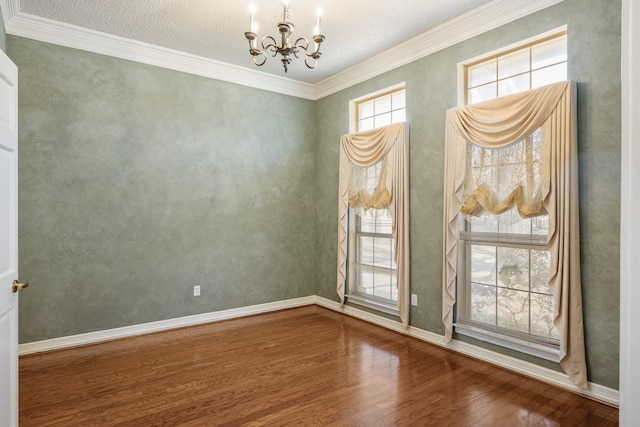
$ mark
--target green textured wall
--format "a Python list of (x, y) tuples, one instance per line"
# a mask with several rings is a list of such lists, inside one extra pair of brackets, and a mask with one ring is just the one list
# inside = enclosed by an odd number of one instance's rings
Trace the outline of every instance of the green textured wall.
[[(8, 53), (20, 68), (20, 273), (33, 284), (20, 298), (20, 342), (26, 342), (314, 294), (335, 300), (336, 275), (338, 140), (348, 129), (348, 100), (406, 80), (409, 121), (411, 129), (410, 174), (412, 292), (418, 294), (419, 306), (411, 310), (411, 325), (442, 334), (441, 313), (443, 160), (445, 110), (456, 105), (456, 63), (566, 24), (569, 32), (569, 77), (578, 82), (583, 294), (589, 379), (598, 384), (618, 388), (620, 147), (620, 1), (566, 0), (560, 4), (314, 102), (9, 36)], [(203, 285), (201, 298), (191, 297), (193, 284)], [(555, 364), (524, 358), (554, 368)]]
[[(456, 63), (528, 38), (563, 25), (568, 24), (569, 78), (578, 82), (582, 266), (587, 361), (590, 381), (614, 388), (618, 386), (619, 309), (620, 124), (620, 38), (621, 4), (619, 0), (596, 1), (567, 0), (562, 3), (449, 48), (318, 101), (318, 151), (316, 159), (317, 174), (324, 179), (318, 182), (316, 212), (318, 230), (317, 251), (318, 295), (338, 301), (335, 290), (336, 274), (338, 141), (341, 134), (348, 133), (348, 101), (400, 82), (406, 81), (408, 121), (410, 125), (410, 167), (411, 291), (418, 295), (419, 306), (411, 309), (410, 324), (439, 334), (444, 334), (441, 318), (443, 191), (445, 110), (456, 105)], [(517, 354), (461, 337), (467, 341), (556, 369), (558, 365)]]
[[(19, 249), (21, 277), (28, 277), (32, 287), (20, 296), (20, 341), (27, 342), (310, 295), (314, 293), (314, 276), (313, 179), (315, 144), (315, 102), (16, 37), (8, 36), (8, 52), (20, 69), (19, 98)], [(193, 285), (201, 284), (201, 297), (192, 297)]]

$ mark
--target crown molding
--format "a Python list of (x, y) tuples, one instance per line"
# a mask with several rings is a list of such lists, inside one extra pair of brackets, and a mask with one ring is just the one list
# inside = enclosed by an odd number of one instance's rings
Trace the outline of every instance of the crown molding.
[(121, 37), (20, 12), (5, 26), (8, 34), (105, 55), (192, 74), (307, 99), (315, 99), (315, 90), (312, 84), (269, 74), (230, 64), (158, 46)]
[(288, 95), (313, 100), (322, 98), (407, 64), (468, 39), (564, 1), (560, 0), (495, 0), (451, 20), (435, 28), (355, 65), (316, 84), (311, 84), (161, 47), (20, 12), (20, 0), (0, 0), (6, 30), (9, 34), (129, 60)]
[(322, 98), (402, 66), (506, 24), (564, 1), (565, 0), (494, 0), (455, 18), (428, 31), (332, 76), (316, 84), (316, 93), (318, 99)]

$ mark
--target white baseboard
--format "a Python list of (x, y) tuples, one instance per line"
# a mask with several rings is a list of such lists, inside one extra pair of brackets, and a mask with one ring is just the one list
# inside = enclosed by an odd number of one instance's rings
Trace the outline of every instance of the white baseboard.
[(24, 355), (102, 342), (110, 340), (212, 322), (237, 318), (245, 316), (315, 304), (386, 328), (495, 365), (514, 371), (526, 376), (560, 387), (613, 406), (619, 406), (619, 391), (589, 382), (589, 388), (585, 390), (575, 387), (566, 374), (456, 340), (446, 343), (443, 336), (415, 327), (404, 328), (400, 322), (349, 306), (342, 306), (337, 302), (317, 296), (299, 298), (183, 317), (112, 329), (22, 344), (19, 345), (19, 354)]
[(316, 296), (304, 297), (250, 306), (188, 316), (105, 330), (21, 344), (19, 346), (19, 356), (96, 343), (155, 332), (164, 331), (177, 328), (230, 319), (285, 309), (315, 304)]
[(566, 389), (592, 399), (615, 407), (619, 407), (619, 391), (590, 382), (587, 390), (576, 387), (565, 373), (556, 371), (528, 362), (475, 346), (455, 339), (445, 344), (444, 336), (411, 326), (405, 329), (400, 322), (370, 313), (351, 306), (341, 306), (338, 302), (332, 301), (322, 297), (316, 296), (316, 304), (345, 314), (419, 339), (468, 356), (505, 368), (546, 383)]

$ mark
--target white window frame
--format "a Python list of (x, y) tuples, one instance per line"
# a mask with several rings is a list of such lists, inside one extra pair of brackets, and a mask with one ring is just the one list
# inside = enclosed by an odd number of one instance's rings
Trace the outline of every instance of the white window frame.
[[(527, 334), (488, 326), (461, 318), (461, 311), (468, 315), (470, 309), (469, 292), (471, 280), (470, 253), (470, 244), (487, 244), (491, 246), (516, 246), (527, 249), (546, 249), (546, 239), (542, 240), (530, 235), (517, 235), (502, 233), (493, 234), (487, 233), (471, 233), (465, 229), (465, 222), (460, 213), (460, 236), (458, 248), (458, 266), (456, 306), (454, 329), (456, 333), (520, 352), (555, 362), (559, 362), (559, 340), (534, 336)], [(467, 97), (467, 68), (471, 66), (492, 58), (507, 54), (567, 34), (566, 25), (539, 35), (488, 53), (457, 63), (458, 87), (458, 106), (466, 105)]]
[[(382, 312), (394, 315), (399, 315), (397, 300), (387, 301), (383, 299), (378, 299), (370, 295), (357, 292), (357, 287), (353, 285), (352, 279), (356, 274), (356, 263), (352, 260), (356, 259), (358, 249), (355, 243), (359, 235), (382, 238), (389, 238), (393, 244), (393, 239), (392, 234), (382, 233), (363, 232), (357, 229), (357, 223), (351, 219), (351, 208), (348, 212), (347, 271), (346, 292), (345, 296), (350, 302)], [(349, 101), (349, 129), (350, 133), (358, 132), (358, 125), (359, 121), (358, 112), (358, 108), (359, 104), (393, 93), (404, 90), (406, 96), (406, 91), (405, 82), (397, 84)], [(371, 267), (375, 269), (388, 270), (382, 267)], [(397, 266), (395, 270), (397, 284)], [(405, 101), (405, 112), (406, 110), (406, 99)]]

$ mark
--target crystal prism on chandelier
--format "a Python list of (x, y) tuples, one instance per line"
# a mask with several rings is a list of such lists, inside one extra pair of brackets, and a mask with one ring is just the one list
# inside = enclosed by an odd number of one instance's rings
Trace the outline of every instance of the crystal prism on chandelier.
[(307, 39), (303, 37), (298, 38), (293, 44), (289, 41), (295, 26), (290, 20), (289, 9), (290, 7), (289, 0), (283, 0), (282, 5), (283, 9), (281, 21), (277, 25), (280, 36), (280, 43), (276, 42), (275, 38), (271, 36), (266, 36), (262, 38), (261, 45), (261, 49), (258, 49), (257, 42), (257, 32), (256, 25), (254, 21), (254, 7), (250, 6), (250, 30), (245, 33), (245, 38), (249, 41), (250, 49), (249, 51), (253, 58), (253, 62), (258, 66), (262, 66), (267, 60), (267, 53), (276, 58), (278, 53), (283, 57), (281, 59), (286, 73), (289, 65), (292, 61), (292, 56), (299, 58), (299, 53), (304, 53), (305, 57), (305, 64), (308, 68), (312, 69), (316, 67), (318, 60), (321, 57), (320, 46), (326, 37), (320, 33), (321, 16), (318, 10), (316, 24), (313, 37), (314, 46), (312, 51), (309, 50), (309, 43)]

